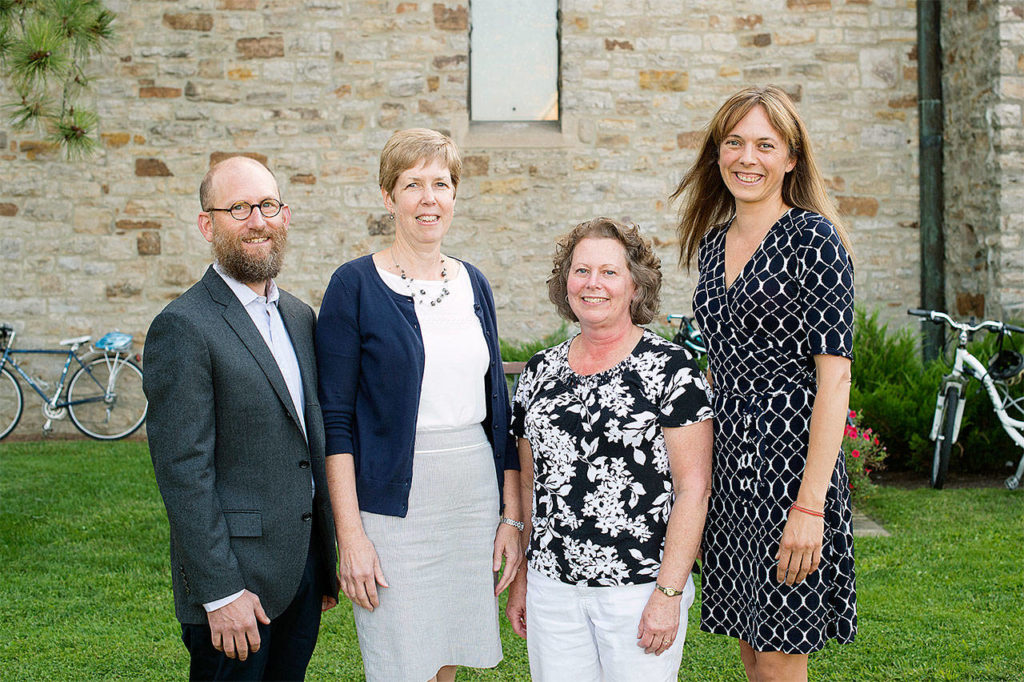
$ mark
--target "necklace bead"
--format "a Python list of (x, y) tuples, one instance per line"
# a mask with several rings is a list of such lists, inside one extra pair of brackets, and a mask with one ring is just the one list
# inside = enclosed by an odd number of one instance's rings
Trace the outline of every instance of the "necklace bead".
[[(427, 302), (427, 293), (425, 288), (419, 288), (419, 295), (424, 298), (418, 298), (413, 286), (415, 281), (412, 277), (408, 276), (404, 269), (399, 265), (392, 252), (392, 259), (395, 266), (399, 271), (401, 279), (405, 282), (411, 298), (413, 298), (415, 304), (425, 305)], [(443, 284), (440, 295), (435, 299), (429, 300), (430, 306), (435, 306), (441, 303), (444, 298), (449, 295), (449, 290), (447, 286), (449, 282), (444, 256), (440, 258), (441, 271), (441, 276)]]

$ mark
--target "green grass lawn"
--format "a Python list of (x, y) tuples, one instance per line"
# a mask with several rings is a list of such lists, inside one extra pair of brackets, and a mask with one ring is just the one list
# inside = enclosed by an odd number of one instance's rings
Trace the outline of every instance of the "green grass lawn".
[[(173, 613), (167, 552), (167, 524), (144, 443), (49, 442), (0, 444), (0, 680), (160, 680), (186, 678), (187, 658)], [(812, 680), (1021, 680), (1024, 670), (1024, 493), (1001, 489), (907, 490), (880, 488), (859, 506), (893, 533), (891, 538), (862, 538), (857, 541), (859, 632), (854, 645), (830, 646), (810, 659)], [(326, 614), (308, 680), (361, 680), (361, 665), (349, 605), (345, 604)], [(698, 604), (692, 610), (680, 680), (743, 679), (734, 641), (697, 631)], [(503, 623), (505, 659), (494, 671), (461, 671), (458, 679), (529, 680), (525, 646)]]

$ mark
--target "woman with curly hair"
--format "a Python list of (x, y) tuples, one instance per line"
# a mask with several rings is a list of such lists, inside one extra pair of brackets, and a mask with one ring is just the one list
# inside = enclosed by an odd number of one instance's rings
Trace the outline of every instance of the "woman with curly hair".
[(580, 325), (580, 335), (535, 355), (521, 374), (513, 403), (513, 433), (518, 437), (522, 509), (533, 509), (528, 519), (528, 571), (513, 580), (506, 612), (516, 633), (527, 638), (531, 672), (534, 681), (676, 680), (686, 631), (686, 613), (695, 596), (690, 573), (701, 538), (710, 480), (711, 425), (707, 383), (686, 350), (642, 328), (657, 312), (661, 279), (660, 262), (638, 230), (604, 217), (580, 224), (558, 243), (548, 296), (563, 317)]

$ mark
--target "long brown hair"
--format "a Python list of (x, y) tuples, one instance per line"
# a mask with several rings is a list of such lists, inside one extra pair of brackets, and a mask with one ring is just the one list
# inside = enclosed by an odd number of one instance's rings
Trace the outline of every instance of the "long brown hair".
[(691, 264), (703, 236), (714, 227), (725, 222), (735, 214), (735, 201), (722, 179), (718, 163), (719, 148), (726, 135), (756, 106), (762, 106), (772, 126), (787, 145), (791, 156), (797, 160), (794, 169), (785, 175), (782, 186), (782, 199), (788, 205), (816, 212), (831, 221), (846, 250), (852, 253), (848, 236), (816, 163), (806, 128), (789, 96), (777, 86), (768, 85), (764, 87), (748, 87), (731, 96), (720, 108), (705, 129), (698, 157), (686, 173), (669, 200), (685, 197), (680, 207), (677, 230), (680, 246), (680, 263)]

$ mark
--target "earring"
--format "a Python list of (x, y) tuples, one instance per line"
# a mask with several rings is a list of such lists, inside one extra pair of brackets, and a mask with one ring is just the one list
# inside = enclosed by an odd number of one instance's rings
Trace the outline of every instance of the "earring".
[(389, 220), (395, 221), (395, 214), (393, 213), (389, 213)]

